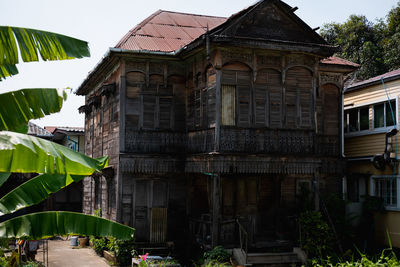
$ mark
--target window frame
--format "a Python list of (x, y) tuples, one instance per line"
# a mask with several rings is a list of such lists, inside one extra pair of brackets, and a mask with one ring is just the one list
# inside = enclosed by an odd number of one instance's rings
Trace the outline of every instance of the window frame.
[[(397, 127), (398, 115), (398, 108), (397, 98), (395, 99), (390, 99), (385, 101), (372, 104), (372, 122), (373, 130), (378, 129), (386, 129), (384, 130), (390, 129), (393, 127)], [(383, 109), (384, 117), (384, 126), (382, 127), (375, 127), (375, 106), (380, 105), (380, 104), (384, 104), (384, 111)], [(390, 102), (394, 101), (395, 109), (394, 111), (395, 115), (395, 120), (393, 125), (387, 126), (386, 123), (387, 120), (386, 117), (387, 112), (386, 112), (388, 101)]]
[[(386, 126), (386, 108), (388, 100), (374, 101), (375, 102), (364, 103), (361, 105), (356, 105), (346, 108), (344, 108), (343, 113), (343, 130), (345, 137), (362, 136), (366, 135), (375, 134), (385, 133), (394, 128), (398, 129), (398, 114), (399, 110), (398, 105), (398, 96), (389, 99), (390, 102), (394, 101), (395, 107), (394, 111), (395, 115), (395, 120), (394, 125)], [(361, 121), (360, 120), (360, 110), (365, 107), (368, 107), (370, 113), (372, 108), (372, 117), (369, 122), (370, 128), (366, 130), (359, 130)], [(374, 106), (384, 103), (384, 120), (385, 126), (376, 128), (374, 127), (375, 122), (374, 117), (375, 116), (374, 111)], [(349, 115), (348, 111), (353, 109), (357, 109), (358, 119), (358, 130), (356, 131), (350, 132), (349, 123)], [(372, 122), (372, 129), (371, 127)]]
[[(390, 205), (384, 203), (385, 209), (390, 210), (400, 210), (400, 198), (399, 200), (400, 192), (400, 175), (372, 175), (370, 178), (370, 195), (373, 196), (377, 197), (381, 197), (376, 194), (376, 188), (375, 184), (376, 180), (388, 180), (395, 179), (396, 185), (395, 190), (396, 188), (396, 204), (392, 205), (388, 204)], [(392, 190), (393, 189), (389, 190), (392, 191)]]

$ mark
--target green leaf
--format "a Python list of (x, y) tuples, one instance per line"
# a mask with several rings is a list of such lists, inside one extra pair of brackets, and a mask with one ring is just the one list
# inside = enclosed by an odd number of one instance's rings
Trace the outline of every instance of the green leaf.
[(4, 78), (14, 75), (18, 74), (18, 70), (16, 66), (14, 65), (0, 65), (0, 81)]
[(87, 42), (67, 36), (50, 32), (32, 29), (6, 26), (0, 26), (0, 65), (14, 65), (18, 63), (18, 47), (24, 62), (38, 61), (38, 54), (40, 54), (43, 60), (60, 60), (86, 57), (91, 56)]
[[(16, 188), (8, 193), (0, 199), (0, 215), (8, 214), (20, 209), (33, 205), (37, 204), (46, 199), (52, 193), (54, 193), (65, 187), (69, 185), (73, 182), (78, 182), (87, 176), (79, 176), (75, 175), (71, 176), (67, 174), (42, 174), (31, 179)], [(1, 173), (0, 176), (1, 179)]]
[(43, 239), (57, 235), (66, 235), (71, 234), (101, 236), (111, 236), (123, 240), (127, 240), (132, 238), (134, 233), (134, 229), (130, 227), (98, 217), (72, 212), (66, 212), (56, 211), (54, 212), (44, 212), (34, 213), (14, 218), (1, 223), (0, 224), (0, 236), (7, 238)]
[(5, 182), (6, 182), (9, 177), (11, 174), (12, 173), (0, 173), (0, 188), (4, 183)]
[(39, 138), (18, 133), (5, 131), (0, 131), (0, 172), (42, 173), (56, 174), (85, 175), (90, 175), (96, 171), (100, 171), (108, 165), (108, 157), (102, 157), (97, 159), (93, 159), (85, 155), (58, 144)]
[(52, 113), (60, 112), (63, 102), (66, 98), (66, 94), (64, 90), (60, 90), (52, 88), (41, 88), (39, 89), (24, 89), (0, 94), (0, 103), (6, 103), (1, 105), (0, 106), (0, 130), (6, 130), (15, 131), (19, 130), (22, 126), (27, 124), (29, 120), (41, 118)]

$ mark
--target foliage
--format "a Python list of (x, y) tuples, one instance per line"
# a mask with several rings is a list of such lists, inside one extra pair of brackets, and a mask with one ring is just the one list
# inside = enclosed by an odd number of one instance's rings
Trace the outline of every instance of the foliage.
[[(74, 182), (101, 170), (108, 165), (108, 157), (93, 159), (64, 147), (48, 141), (34, 137), (13, 132), (0, 131), (0, 186), (10, 177), (11, 172), (42, 174), (15, 189), (0, 200), (0, 215), (11, 213), (21, 208), (35, 204), (45, 199), (51, 194)], [(0, 79), (19, 73), (15, 65), (18, 61), (19, 53), (24, 62), (37, 61), (40, 55), (43, 60), (56, 60), (78, 58), (90, 55), (87, 42), (58, 34), (37, 30), (4, 26), (0, 26)], [(27, 239), (38, 239), (55, 235), (74, 234), (103, 236), (109, 235), (124, 239), (129, 239), (133, 237), (134, 229), (111, 221), (83, 214), (64, 212), (40, 212), (21, 216), (0, 223), (0, 235), (4, 237), (23, 237)], [(0, 130), (7, 130), (18, 131), (22, 128), (27, 129), (26, 125), (29, 120), (39, 118), (45, 115), (59, 111), (65, 98), (65, 92), (54, 89), (45, 89), (26, 89), (0, 95), (1, 104), (0, 111)]]
[(309, 265), (317, 267), (322, 267), (326, 266), (335, 267), (394, 267), (400, 266), (400, 262), (397, 258), (395, 253), (391, 249), (387, 249), (382, 251), (378, 257), (373, 257), (371, 258), (362, 253), (360, 259), (353, 259), (345, 261), (341, 261), (336, 263), (329, 258), (325, 259), (313, 259)]
[(369, 21), (365, 16), (351, 15), (345, 23), (329, 23), (324, 25), (320, 32), (321, 36), (326, 39), (329, 43), (339, 46), (341, 50), (336, 55), (354, 62), (361, 65), (358, 74), (358, 78), (365, 79), (379, 75), (391, 70), (400, 68), (400, 2), (398, 2), (396, 7), (392, 8), (387, 15), (386, 20), (380, 19), (374, 23)]
[(229, 262), (230, 257), (231, 255), (221, 246), (216, 246), (211, 250), (204, 253), (204, 256), (205, 262), (209, 262), (216, 261), (221, 263), (228, 262)]
[(66, 91), (48, 88), (44, 88), (40, 89), (26, 89), (0, 94), (0, 103), (8, 103), (8, 105), (0, 105), (0, 130), (8, 130), (15, 131), (27, 123), (30, 119), (41, 118), (52, 113), (59, 112), (61, 109), (63, 102), (67, 98)]
[(134, 250), (134, 240), (133, 238), (129, 240), (116, 240), (116, 244), (114, 252), (119, 266), (126, 266), (131, 264), (132, 257), (135, 251)]
[(329, 255), (333, 252), (333, 243), (334, 238), (331, 229), (323, 218), (320, 212), (314, 211), (307, 211), (300, 214), (299, 222), (301, 229), (301, 243), (302, 247), (307, 253), (310, 258), (316, 257), (320, 258), (324, 258)]
[[(18, 73), (16, 66), (15, 66), (18, 62), (18, 52), (19, 50), (21, 58), (25, 62), (39, 61), (38, 53), (43, 60), (60, 60), (86, 57), (90, 56), (90, 54), (87, 42), (59, 34), (33, 29), (22, 28), (6, 26), (0, 26), (0, 38), (1, 42), (0, 53), (0, 66), (4, 67), (0, 70), (0, 79)], [(1, 71), (4, 69), (8, 71), (6, 73)]]
[(209, 262), (208, 262), (204, 265), (202, 266), (207, 267), (228, 267), (232, 265), (226, 262), (222, 262), (222, 263), (218, 261), (211, 261)]
[(97, 254), (102, 255), (103, 249), (104, 251), (107, 247), (107, 239), (105, 237), (95, 238), (91, 237), (90, 240), (93, 244), (93, 247)]

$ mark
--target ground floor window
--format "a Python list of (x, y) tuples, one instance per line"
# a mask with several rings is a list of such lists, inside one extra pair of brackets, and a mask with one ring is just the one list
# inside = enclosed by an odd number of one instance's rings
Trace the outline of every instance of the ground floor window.
[(398, 188), (400, 176), (396, 175), (388, 175), (384, 176), (372, 176), (371, 183), (371, 191), (372, 195), (382, 198), (383, 201), (386, 208), (400, 208), (398, 198), (399, 188)]

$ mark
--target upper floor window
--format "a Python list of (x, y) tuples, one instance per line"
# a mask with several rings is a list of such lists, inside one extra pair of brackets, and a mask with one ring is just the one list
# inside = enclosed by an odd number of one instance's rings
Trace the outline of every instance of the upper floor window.
[[(344, 129), (345, 133), (351, 133), (382, 128), (390, 127), (395, 125), (397, 120), (396, 117), (396, 100), (391, 100), (389, 103), (388, 101), (370, 105), (347, 109), (344, 112)], [(372, 123), (370, 127), (370, 120)], [(393, 109), (393, 115), (391, 114)], [(371, 111), (372, 115), (370, 116)]]
[[(395, 125), (396, 119), (396, 109), (395, 100), (391, 100), (390, 102), (385, 102), (373, 105), (374, 117), (374, 128), (388, 127), (391, 126)], [(393, 114), (392, 116), (392, 112), (393, 110)]]
[(364, 106), (366, 107), (355, 108), (346, 110), (344, 119), (345, 131), (346, 133), (351, 132), (355, 132), (359, 131), (368, 130), (369, 128), (369, 106)]

